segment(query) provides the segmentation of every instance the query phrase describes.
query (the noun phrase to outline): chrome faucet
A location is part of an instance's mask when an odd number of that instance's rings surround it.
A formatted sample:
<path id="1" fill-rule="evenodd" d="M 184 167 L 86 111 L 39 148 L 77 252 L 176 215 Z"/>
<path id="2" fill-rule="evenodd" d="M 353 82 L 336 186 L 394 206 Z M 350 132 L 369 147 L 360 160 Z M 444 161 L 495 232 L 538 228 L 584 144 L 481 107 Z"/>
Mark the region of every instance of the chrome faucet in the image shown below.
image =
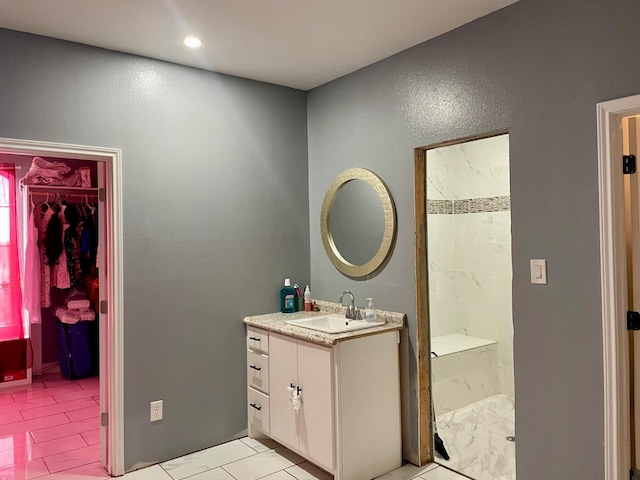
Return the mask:
<path id="1" fill-rule="evenodd" d="M 348 305 L 345 314 L 345 318 L 355 320 L 361 320 L 361 315 L 359 309 L 355 305 L 355 299 L 353 293 L 348 290 L 344 290 L 340 296 L 339 302 L 342 306 L 343 304 L 342 302 L 344 295 L 351 295 L 351 305 Z"/>

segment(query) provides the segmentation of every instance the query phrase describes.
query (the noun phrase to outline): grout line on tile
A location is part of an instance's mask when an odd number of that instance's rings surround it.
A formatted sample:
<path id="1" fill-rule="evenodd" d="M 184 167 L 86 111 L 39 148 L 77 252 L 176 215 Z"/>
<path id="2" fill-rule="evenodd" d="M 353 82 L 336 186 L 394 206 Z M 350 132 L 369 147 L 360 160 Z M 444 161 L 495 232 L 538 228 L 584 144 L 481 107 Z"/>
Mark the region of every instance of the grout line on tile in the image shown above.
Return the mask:
<path id="1" fill-rule="evenodd" d="M 259 480 L 275 474 L 281 472 L 283 472 L 291 477 L 292 479 L 297 480 L 297 477 L 293 476 L 293 475 L 286 471 L 286 469 L 282 469 L 263 476 L 256 479 L 254 480 Z M 290 468 L 292 467 L 288 467 L 286 468 Z"/>

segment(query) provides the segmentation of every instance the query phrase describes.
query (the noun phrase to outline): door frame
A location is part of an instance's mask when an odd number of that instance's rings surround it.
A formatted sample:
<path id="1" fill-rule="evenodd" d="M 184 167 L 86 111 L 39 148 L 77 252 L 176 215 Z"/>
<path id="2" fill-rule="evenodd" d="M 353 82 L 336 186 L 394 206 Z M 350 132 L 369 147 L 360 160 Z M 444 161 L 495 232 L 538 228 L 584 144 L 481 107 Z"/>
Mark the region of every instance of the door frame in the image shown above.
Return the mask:
<path id="1" fill-rule="evenodd" d="M 416 296 L 418 357 L 417 362 L 418 370 L 416 387 L 418 399 L 418 427 L 419 445 L 418 458 L 410 460 L 420 466 L 434 461 L 433 442 L 433 428 L 431 411 L 432 407 L 430 395 L 431 387 L 430 323 L 429 314 L 427 252 L 427 215 L 426 202 L 427 198 L 426 185 L 427 178 L 426 151 L 447 146 L 465 143 L 475 140 L 483 139 L 510 133 L 508 129 L 500 129 L 481 134 L 473 135 L 414 148 L 414 183 L 415 217 Z"/>
<path id="2" fill-rule="evenodd" d="M 106 337 L 107 378 L 100 377 L 100 390 L 106 392 L 106 400 L 101 396 L 101 405 L 100 412 L 104 411 L 105 401 L 109 409 L 108 413 L 106 442 L 101 441 L 101 456 L 108 473 L 113 476 L 124 475 L 124 393 L 123 334 L 123 223 L 122 200 L 122 151 L 119 149 L 7 138 L 0 138 L 0 153 L 61 157 L 74 159 L 106 162 L 106 199 L 107 245 L 106 255 L 108 276 L 106 290 L 110 321 L 107 322 Z"/>
<path id="3" fill-rule="evenodd" d="M 619 99 L 598 103 L 596 107 L 597 121 L 598 173 L 600 227 L 601 281 L 603 341 L 604 411 L 604 442 L 605 480 L 615 480 L 628 476 L 631 463 L 631 452 L 630 423 L 631 419 L 629 349 L 625 318 L 627 307 L 627 285 L 623 174 L 621 161 L 623 152 L 622 118 L 640 114 L 640 94 Z"/>

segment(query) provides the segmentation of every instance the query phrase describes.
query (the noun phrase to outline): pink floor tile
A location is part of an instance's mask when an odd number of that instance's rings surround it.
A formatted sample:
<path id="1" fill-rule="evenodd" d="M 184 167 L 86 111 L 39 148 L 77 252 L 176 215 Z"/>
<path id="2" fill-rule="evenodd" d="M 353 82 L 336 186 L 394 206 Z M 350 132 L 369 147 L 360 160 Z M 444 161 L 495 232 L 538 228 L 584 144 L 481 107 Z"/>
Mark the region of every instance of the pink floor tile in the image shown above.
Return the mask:
<path id="1" fill-rule="evenodd" d="M 92 388 L 90 389 L 80 389 L 80 390 L 67 393 L 58 394 L 54 395 L 54 399 L 59 403 L 67 402 L 80 399 L 87 398 L 91 398 L 92 396 L 99 395 L 99 388 Z"/>
<path id="2" fill-rule="evenodd" d="M 0 425 L 4 425 L 17 422 L 24 420 L 22 416 L 19 411 L 7 413 L 2 413 L 2 411 L 0 408 Z"/>
<path id="3" fill-rule="evenodd" d="M 43 443 L 20 447 L 9 450 L 0 451 L 0 467 L 4 467 L 37 459 L 58 454 L 70 450 L 82 448 L 88 445 L 86 441 L 79 434 Z"/>
<path id="4" fill-rule="evenodd" d="M 99 462 L 95 462 L 89 465 L 85 465 L 58 473 L 55 473 L 42 477 L 38 480 L 105 480 L 111 478 L 103 467 L 101 467 Z"/>
<path id="5" fill-rule="evenodd" d="M 18 464 L 0 469 L 0 479 L 17 480 L 28 480 L 45 476 L 50 473 L 49 472 L 43 459 L 37 459 L 24 463 Z"/>
<path id="6" fill-rule="evenodd" d="M 34 408 L 22 411 L 21 413 L 25 420 L 26 420 L 53 415 L 58 413 L 62 413 L 85 408 L 95 406 L 96 402 L 90 398 L 86 398 L 77 400 L 65 402 L 38 408 Z"/>
<path id="7" fill-rule="evenodd" d="M 22 433 L 0 437 L 0 452 L 7 450 L 11 450 L 15 448 L 21 448 L 36 444 L 29 432 Z"/>
<path id="8" fill-rule="evenodd" d="M 100 461 L 100 445 L 94 445 L 67 451 L 53 455 L 44 457 L 45 462 L 49 472 L 54 473 L 84 465 L 90 464 L 95 462 Z"/>
<path id="9" fill-rule="evenodd" d="M 21 391 L 13 394 L 13 397 L 16 402 L 26 401 L 31 399 L 44 397 L 45 396 L 54 396 L 54 395 L 66 393 L 82 389 L 77 383 L 72 382 L 65 385 L 57 386 L 59 387 L 47 388 L 45 387 L 38 389 L 26 391 Z"/>
<path id="10" fill-rule="evenodd" d="M 40 390 L 46 388 L 43 383 L 33 383 L 29 385 L 25 385 L 17 387 L 9 387 L 0 389 L 0 398 L 4 398 L 8 396 L 12 396 L 14 394 L 23 393 L 31 391 Z"/>
<path id="11" fill-rule="evenodd" d="M 53 396 L 42 396 L 42 397 L 25 400 L 7 405 L 0 406 L 0 414 L 15 412 L 19 412 L 23 410 L 51 405 L 57 403 Z"/>
<path id="12" fill-rule="evenodd" d="M 65 412 L 70 421 L 74 422 L 91 418 L 98 418 L 100 414 L 100 406 L 97 404 L 86 408 Z"/>
<path id="13" fill-rule="evenodd" d="M 46 428 L 32 430 L 31 434 L 34 440 L 38 443 L 46 442 L 47 441 L 93 430 L 100 427 L 99 418 L 94 418 L 71 423 L 67 423 L 63 425 L 53 426 Z M 69 421 L 64 414 L 58 414 L 64 417 L 67 422 Z M 50 417 L 42 417 L 46 419 Z"/>
<path id="14" fill-rule="evenodd" d="M 75 381 L 84 389 L 89 389 L 97 387 L 99 387 L 100 383 L 99 381 L 99 377 L 90 377 L 88 378 Z"/>
<path id="15" fill-rule="evenodd" d="M 88 445 L 92 445 L 99 444 L 100 442 L 100 428 L 86 432 L 84 432 L 81 434 L 83 438 Z"/>
<path id="16" fill-rule="evenodd" d="M 58 414 L 9 424 L 0 426 L 0 436 L 5 436 L 13 434 L 17 434 L 37 430 L 52 428 L 56 428 L 61 425 L 69 423 L 69 419 L 62 413 Z"/>
<path id="17" fill-rule="evenodd" d="M 13 404 L 14 402 L 13 396 L 10 394 L 3 394 L 1 395 L 0 396 L 0 409 L 1 407 L 6 405 Z"/>

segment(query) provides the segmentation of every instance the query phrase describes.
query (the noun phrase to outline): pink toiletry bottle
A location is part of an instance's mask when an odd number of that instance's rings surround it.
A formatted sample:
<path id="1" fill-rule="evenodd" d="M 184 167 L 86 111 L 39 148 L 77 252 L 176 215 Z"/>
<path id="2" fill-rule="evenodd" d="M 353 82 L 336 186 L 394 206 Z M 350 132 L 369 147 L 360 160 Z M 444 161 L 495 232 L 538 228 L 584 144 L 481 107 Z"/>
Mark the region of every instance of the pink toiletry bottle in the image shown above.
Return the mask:
<path id="1" fill-rule="evenodd" d="M 309 287 L 307 284 L 304 293 L 304 310 L 308 312 L 313 310 L 312 309 L 311 294 Z"/>

